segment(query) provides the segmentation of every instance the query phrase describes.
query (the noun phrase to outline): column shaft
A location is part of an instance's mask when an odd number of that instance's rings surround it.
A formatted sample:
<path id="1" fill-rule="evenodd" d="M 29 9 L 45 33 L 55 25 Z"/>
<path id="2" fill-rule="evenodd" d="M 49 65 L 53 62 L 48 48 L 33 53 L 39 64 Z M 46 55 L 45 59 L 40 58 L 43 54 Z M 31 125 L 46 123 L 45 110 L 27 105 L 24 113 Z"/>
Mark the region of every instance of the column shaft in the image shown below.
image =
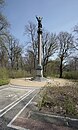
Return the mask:
<path id="1" fill-rule="evenodd" d="M 42 37 L 40 33 L 38 36 L 38 65 L 41 66 L 42 58 Z"/>

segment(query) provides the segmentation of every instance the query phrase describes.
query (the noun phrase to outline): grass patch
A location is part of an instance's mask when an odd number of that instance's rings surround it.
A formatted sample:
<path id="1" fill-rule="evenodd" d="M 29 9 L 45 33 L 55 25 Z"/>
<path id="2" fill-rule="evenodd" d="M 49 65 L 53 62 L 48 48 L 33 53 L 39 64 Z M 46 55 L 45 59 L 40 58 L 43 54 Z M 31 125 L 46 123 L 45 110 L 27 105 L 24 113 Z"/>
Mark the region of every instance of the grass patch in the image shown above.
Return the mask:
<path id="1" fill-rule="evenodd" d="M 0 86 L 8 84 L 10 81 L 9 79 L 0 79 Z"/>
<path id="2" fill-rule="evenodd" d="M 43 88 L 40 92 L 40 100 L 38 102 L 38 106 L 39 110 L 43 111 L 50 112 L 53 114 L 56 114 L 64 116 L 74 117 L 78 118 L 78 86 L 62 86 L 64 87 L 58 86 L 59 87 L 55 86 L 51 86 L 51 84 L 47 84 L 47 86 Z"/>

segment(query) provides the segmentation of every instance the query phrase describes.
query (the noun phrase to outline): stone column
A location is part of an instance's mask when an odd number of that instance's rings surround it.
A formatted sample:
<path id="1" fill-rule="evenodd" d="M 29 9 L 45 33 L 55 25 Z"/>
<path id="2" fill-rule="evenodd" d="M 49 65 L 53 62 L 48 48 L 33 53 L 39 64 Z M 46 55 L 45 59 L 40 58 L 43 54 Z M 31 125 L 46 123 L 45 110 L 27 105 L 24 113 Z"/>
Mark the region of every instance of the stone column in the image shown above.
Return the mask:
<path id="1" fill-rule="evenodd" d="M 42 63 L 42 26 L 41 22 L 42 18 L 40 17 L 36 17 L 38 22 L 38 32 L 37 30 L 38 36 L 38 63 L 36 76 L 39 77 L 43 77 Z"/>

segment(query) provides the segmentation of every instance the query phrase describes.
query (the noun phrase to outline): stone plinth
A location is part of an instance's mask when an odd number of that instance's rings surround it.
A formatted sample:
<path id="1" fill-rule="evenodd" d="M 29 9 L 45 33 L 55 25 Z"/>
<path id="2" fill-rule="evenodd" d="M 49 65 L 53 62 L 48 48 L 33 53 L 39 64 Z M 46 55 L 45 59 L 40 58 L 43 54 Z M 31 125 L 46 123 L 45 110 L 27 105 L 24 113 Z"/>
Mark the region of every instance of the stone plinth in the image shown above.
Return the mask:
<path id="1" fill-rule="evenodd" d="M 38 65 L 36 71 L 36 76 L 39 77 L 43 77 L 43 73 L 42 66 Z"/>

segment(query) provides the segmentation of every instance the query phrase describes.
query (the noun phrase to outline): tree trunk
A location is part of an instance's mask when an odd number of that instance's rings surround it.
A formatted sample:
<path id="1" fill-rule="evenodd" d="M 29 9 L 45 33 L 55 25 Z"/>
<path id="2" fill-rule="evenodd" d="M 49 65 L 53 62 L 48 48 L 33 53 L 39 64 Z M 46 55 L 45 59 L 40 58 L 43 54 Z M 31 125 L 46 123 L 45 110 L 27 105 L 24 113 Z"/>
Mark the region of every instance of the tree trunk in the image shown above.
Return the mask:
<path id="1" fill-rule="evenodd" d="M 76 58 L 75 61 L 75 72 L 77 70 L 76 67 Z"/>
<path id="2" fill-rule="evenodd" d="M 12 70 L 14 66 L 13 63 L 12 57 L 10 58 L 11 62 L 11 68 Z"/>
<path id="3" fill-rule="evenodd" d="M 60 78 L 62 78 L 62 74 L 63 70 L 62 65 L 63 61 L 63 57 L 61 57 L 60 69 Z"/>
<path id="4" fill-rule="evenodd" d="M 45 68 L 43 64 L 43 78 L 45 75 Z"/>

